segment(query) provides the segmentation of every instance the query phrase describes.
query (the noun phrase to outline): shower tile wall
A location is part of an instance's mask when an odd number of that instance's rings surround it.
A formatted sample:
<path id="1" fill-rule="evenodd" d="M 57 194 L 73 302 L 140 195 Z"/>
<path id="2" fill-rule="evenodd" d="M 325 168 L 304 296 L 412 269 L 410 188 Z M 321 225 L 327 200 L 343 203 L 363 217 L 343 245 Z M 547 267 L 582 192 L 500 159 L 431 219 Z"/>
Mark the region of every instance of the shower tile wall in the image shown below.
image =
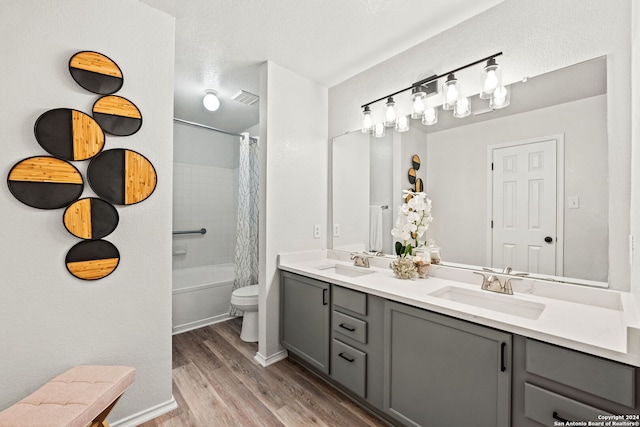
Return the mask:
<path id="1" fill-rule="evenodd" d="M 177 235 L 173 237 L 173 268 L 186 268 L 199 266 L 234 262 L 237 214 L 237 182 L 238 170 L 218 167 L 189 164 L 175 162 L 174 167 L 173 222 L 173 230 L 195 230 L 206 228 L 207 234 Z M 180 254 L 185 248 L 187 254 Z"/>

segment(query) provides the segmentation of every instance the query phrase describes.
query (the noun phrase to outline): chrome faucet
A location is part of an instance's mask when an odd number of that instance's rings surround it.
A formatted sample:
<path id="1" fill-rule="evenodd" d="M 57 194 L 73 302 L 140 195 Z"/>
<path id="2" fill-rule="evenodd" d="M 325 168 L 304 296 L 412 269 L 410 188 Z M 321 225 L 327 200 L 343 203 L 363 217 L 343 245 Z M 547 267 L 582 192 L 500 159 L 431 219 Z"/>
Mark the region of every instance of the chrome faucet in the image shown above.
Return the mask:
<path id="1" fill-rule="evenodd" d="M 370 256 L 359 254 L 351 253 L 351 258 L 354 262 L 354 266 L 368 268 L 370 267 L 369 260 Z"/>
<path id="2" fill-rule="evenodd" d="M 474 272 L 474 274 L 482 275 L 483 279 L 481 286 L 481 289 L 490 291 L 509 295 L 513 295 L 512 280 L 523 280 L 520 278 L 510 277 L 504 278 L 504 283 L 502 283 L 499 276 L 495 274 L 489 274 L 488 276 L 483 273 L 478 272 Z M 505 274 L 509 274 L 508 273 L 507 269 L 511 270 L 508 266 L 505 270 Z"/>

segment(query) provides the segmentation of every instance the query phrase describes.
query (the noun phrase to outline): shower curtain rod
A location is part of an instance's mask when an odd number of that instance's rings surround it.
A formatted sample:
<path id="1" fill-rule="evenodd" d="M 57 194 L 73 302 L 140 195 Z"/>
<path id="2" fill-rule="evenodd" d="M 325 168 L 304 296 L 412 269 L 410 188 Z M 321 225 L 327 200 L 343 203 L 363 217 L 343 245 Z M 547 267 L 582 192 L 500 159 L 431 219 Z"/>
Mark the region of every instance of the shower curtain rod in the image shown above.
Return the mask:
<path id="1" fill-rule="evenodd" d="M 175 122 L 181 123 L 197 127 L 199 127 L 215 131 L 229 135 L 234 136 L 242 137 L 244 135 L 240 134 L 231 132 L 220 129 L 206 125 L 177 118 L 174 117 L 173 120 Z M 250 141 L 256 143 L 254 142 L 258 142 L 258 138 L 250 136 Z"/>

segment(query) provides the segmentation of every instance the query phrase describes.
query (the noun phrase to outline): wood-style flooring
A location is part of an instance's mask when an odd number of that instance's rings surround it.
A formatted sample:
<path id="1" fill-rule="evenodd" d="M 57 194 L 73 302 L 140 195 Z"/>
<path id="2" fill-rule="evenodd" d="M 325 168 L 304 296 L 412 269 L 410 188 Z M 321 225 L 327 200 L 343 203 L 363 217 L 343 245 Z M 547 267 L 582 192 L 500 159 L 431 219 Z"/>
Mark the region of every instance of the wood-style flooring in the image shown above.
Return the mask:
<path id="1" fill-rule="evenodd" d="M 244 343 L 239 337 L 241 318 L 231 320 L 173 336 L 173 393 L 179 408 L 141 425 L 145 427 L 228 426 L 339 426 L 382 426 L 386 425 L 319 378 L 292 360 L 285 359 L 264 369 L 253 360 L 257 347 L 257 343 Z"/>

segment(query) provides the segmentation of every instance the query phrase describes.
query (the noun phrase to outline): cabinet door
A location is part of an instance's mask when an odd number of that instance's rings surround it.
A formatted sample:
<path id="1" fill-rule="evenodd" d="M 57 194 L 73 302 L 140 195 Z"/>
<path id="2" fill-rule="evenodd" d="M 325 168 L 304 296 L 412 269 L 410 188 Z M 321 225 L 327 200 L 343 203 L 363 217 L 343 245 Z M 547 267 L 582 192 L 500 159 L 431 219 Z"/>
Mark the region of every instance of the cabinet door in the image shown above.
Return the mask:
<path id="1" fill-rule="evenodd" d="M 440 427 L 444 426 L 509 427 L 510 411 L 511 339 L 509 334 L 412 307 L 387 301 L 385 308 L 385 337 L 384 408 L 387 413 L 407 425 Z"/>
<path id="2" fill-rule="evenodd" d="M 283 272 L 281 283 L 281 305 L 282 315 L 281 320 L 282 342 L 284 347 L 322 372 L 328 374 L 329 370 L 329 348 L 330 316 L 329 305 L 330 297 L 328 284 L 323 282 Z"/>

